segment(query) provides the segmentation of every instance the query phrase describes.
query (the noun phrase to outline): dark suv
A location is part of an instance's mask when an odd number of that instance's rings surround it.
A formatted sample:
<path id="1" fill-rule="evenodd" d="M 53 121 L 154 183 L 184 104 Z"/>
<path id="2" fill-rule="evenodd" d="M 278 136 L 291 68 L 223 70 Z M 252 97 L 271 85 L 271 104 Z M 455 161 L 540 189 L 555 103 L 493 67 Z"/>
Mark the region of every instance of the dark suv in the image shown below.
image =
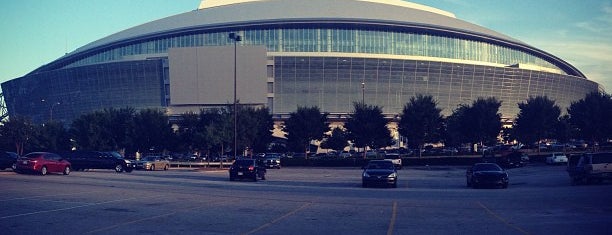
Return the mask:
<path id="1" fill-rule="evenodd" d="M 99 169 L 113 169 L 117 172 L 132 172 L 135 167 L 135 163 L 129 160 L 123 158 L 119 153 L 115 152 L 86 151 L 72 151 L 70 152 L 59 153 L 60 155 L 69 161 L 72 165 L 72 170 Z"/>
<path id="2" fill-rule="evenodd" d="M 266 169 L 264 165 L 259 160 L 253 159 L 236 159 L 229 169 L 229 178 L 231 182 L 238 178 L 243 179 L 252 179 L 253 181 L 257 181 L 258 176 L 261 180 L 265 180 Z"/>
<path id="3" fill-rule="evenodd" d="M 0 170 L 4 170 L 6 168 L 12 168 L 14 171 L 16 168 L 16 162 L 18 158 L 18 156 L 16 153 L 12 152 L 10 152 L 0 151 Z"/>

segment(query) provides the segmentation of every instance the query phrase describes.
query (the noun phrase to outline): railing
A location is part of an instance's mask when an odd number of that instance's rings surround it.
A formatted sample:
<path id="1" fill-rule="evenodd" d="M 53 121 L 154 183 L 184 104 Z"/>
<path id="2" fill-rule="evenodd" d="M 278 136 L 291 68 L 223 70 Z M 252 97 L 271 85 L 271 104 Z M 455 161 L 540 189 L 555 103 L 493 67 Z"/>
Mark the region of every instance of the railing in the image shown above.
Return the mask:
<path id="1" fill-rule="evenodd" d="M 190 161 L 185 162 L 181 161 L 182 162 L 175 161 L 171 161 L 170 164 L 171 167 L 175 167 L 179 168 L 183 167 L 190 168 L 210 168 L 208 167 L 215 168 L 226 168 L 230 166 L 231 166 L 232 162 L 204 162 L 206 161 L 198 162 L 188 162 Z"/>

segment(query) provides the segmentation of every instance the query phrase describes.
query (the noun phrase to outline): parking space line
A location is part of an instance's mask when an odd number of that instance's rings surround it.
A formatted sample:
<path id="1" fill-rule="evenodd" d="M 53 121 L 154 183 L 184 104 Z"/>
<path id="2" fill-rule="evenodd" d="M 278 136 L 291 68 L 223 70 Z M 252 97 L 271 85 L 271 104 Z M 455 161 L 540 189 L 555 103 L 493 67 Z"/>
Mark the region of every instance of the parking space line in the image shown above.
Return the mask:
<path id="1" fill-rule="evenodd" d="M 245 235 L 252 234 L 262 230 L 294 214 L 298 212 L 299 211 L 304 209 L 312 204 L 312 202 L 309 202 L 302 205 L 302 206 L 294 210 L 289 212 L 284 215 L 265 224 L 257 228 L 242 234 Z"/>
<path id="2" fill-rule="evenodd" d="M 232 200 L 227 200 L 220 203 L 213 203 L 201 206 L 195 207 L 191 207 L 177 210 L 167 213 L 163 214 L 135 220 L 123 222 L 118 224 L 113 225 L 97 229 L 86 232 L 83 234 L 89 234 L 96 233 L 113 229 L 126 225 L 133 224 L 140 222 L 173 215 L 182 212 L 190 211 L 202 208 L 211 206 L 212 205 L 218 205 L 222 204 L 231 203 L 235 201 L 238 201 L 238 199 L 234 199 Z"/>
<path id="3" fill-rule="evenodd" d="M 390 221 L 389 227 L 387 233 L 387 235 L 392 235 L 393 233 L 395 223 L 397 215 L 397 205 L 398 205 L 397 201 L 394 201 L 392 208 L 392 215 Z"/>
<path id="4" fill-rule="evenodd" d="M 65 196 L 76 195 L 83 194 L 87 194 L 96 193 L 100 191 L 88 191 L 90 192 L 86 192 L 72 193 L 60 194 L 44 195 L 27 197 L 15 198 L 0 200 L 0 202 L 12 201 L 17 200 L 26 200 L 44 197 L 46 198 L 46 197 Z"/>
<path id="5" fill-rule="evenodd" d="M 137 197 L 108 201 L 96 203 L 91 203 L 89 204 L 70 207 L 57 209 L 40 211 L 33 212 L 20 214 L 12 215 L 8 216 L 0 217 L 0 220 L 5 219 L 19 217 L 38 214 L 61 211 L 69 210 L 73 209 L 86 207 L 99 205 L 118 202 L 125 201 L 140 199 L 145 199 L 150 198 L 161 197 L 163 196 L 153 196 L 149 197 Z"/>
<path id="6" fill-rule="evenodd" d="M 523 234 L 531 234 L 517 226 L 510 223 L 506 220 L 492 211 L 487 207 L 479 201 L 478 200 L 478 205 L 487 211 L 487 213 L 503 223 L 507 226 L 516 230 Z"/>

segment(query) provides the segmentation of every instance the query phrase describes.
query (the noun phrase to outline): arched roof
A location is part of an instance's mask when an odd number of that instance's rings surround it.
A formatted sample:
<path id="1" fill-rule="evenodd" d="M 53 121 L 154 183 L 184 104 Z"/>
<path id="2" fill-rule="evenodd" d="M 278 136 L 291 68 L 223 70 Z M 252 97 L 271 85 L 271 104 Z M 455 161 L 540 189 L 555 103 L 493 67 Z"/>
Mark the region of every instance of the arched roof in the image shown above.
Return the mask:
<path id="1" fill-rule="evenodd" d="M 242 27 L 263 24 L 283 24 L 327 22 L 377 24 L 416 28 L 436 32 L 453 34 L 499 44 L 529 52 L 546 59 L 555 64 L 571 75 L 585 77 L 582 73 L 568 63 L 552 55 L 510 37 L 486 28 L 455 18 L 453 14 L 438 9 L 399 0 L 288 0 L 204 0 L 200 5 L 199 9 L 150 22 L 116 33 L 86 45 L 66 55 L 54 62 L 68 61 L 99 51 L 123 44 L 138 40 L 205 28 Z M 53 67 L 54 61 L 49 66 Z"/>

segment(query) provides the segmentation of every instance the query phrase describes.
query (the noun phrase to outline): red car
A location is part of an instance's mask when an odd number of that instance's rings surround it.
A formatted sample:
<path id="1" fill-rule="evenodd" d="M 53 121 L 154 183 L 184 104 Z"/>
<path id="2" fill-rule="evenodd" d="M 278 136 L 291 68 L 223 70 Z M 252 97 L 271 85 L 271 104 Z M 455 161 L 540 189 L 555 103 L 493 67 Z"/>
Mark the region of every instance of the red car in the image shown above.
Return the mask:
<path id="1" fill-rule="evenodd" d="M 26 155 L 20 158 L 16 162 L 16 172 L 20 173 L 29 172 L 34 172 L 43 175 L 54 172 L 60 172 L 67 176 L 70 172 L 71 168 L 71 164 L 60 156 L 56 154 L 52 153 L 44 152 L 34 152 Z"/>

